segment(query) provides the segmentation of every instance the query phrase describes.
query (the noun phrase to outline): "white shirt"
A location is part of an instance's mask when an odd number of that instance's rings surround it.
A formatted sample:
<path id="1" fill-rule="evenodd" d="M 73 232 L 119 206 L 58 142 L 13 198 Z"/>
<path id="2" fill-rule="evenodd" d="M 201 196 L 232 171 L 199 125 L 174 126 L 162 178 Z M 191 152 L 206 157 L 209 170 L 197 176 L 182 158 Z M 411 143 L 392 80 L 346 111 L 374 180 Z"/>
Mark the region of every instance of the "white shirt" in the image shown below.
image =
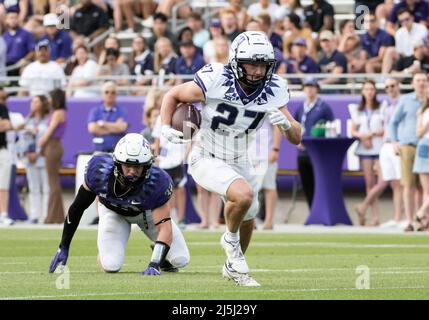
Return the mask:
<path id="1" fill-rule="evenodd" d="M 30 96 L 41 95 L 47 95 L 51 91 L 56 88 L 65 87 L 66 83 L 66 77 L 63 70 L 60 65 L 55 62 L 51 61 L 43 64 L 38 61 L 36 61 L 29 64 L 24 70 L 19 81 L 20 86 L 25 88 L 30 92 Z"/>
<path id="2" fill-rule="evenodd" d="M 271 2 L 267 8 L 262 8 L 260 4 L 261 3 L 255 3 L 251 5 L 250 5 L 247 12 L 249 16 L 255 19 L 259 13 L 267 13 L 270 15 L 272 24 L 276 21 L 278 12 L 280 8 L 278 4 L 272 3 Z"/>
<path id="3" fill-rule="evenodd" d="M 395 37 L 395 44 L 396 50 L 400 55 L 407 56 L 413 56 L 413 43 L 417 41 L 422 40 L 426 37 L 428 31 L 426 27 L 418 23 L 413 23 L 412 27 L 410 32 L 404 27 L 399 28 L 396 32 Z"/>
<path id="4" fill-rule="evenodd" d="M 97 76 L 97 68 L 98 66 L 96 62 L 90 59 L 88 59 L 84 65 L 79 65 L 74 68 L 70 80 L 72 82 L 76 82 L 80 80 L 86 80 Z M 99 89 L 95 89 L 87 88 L 88 87 L 96 84 L 96 82 L 92 81 L 85 87 L 73 88 L 73 97 L 99 97 Z"/>
<path id="5" fill-rule="evenodd" d="M 383 129 L 384 127 L 383 115 L 380 109 L 370 111 L 368 110 L 362 110 L 364 111 L 357 110 L 356 114 L 351 115 L 352 119 L 358 127 L 358 132 L 363 133 L 379 131 Z M 356 155 L 378 155 L 382 145 L 383 141 L 383 137 L 379 136 L 371 138 L 372 144 L 372 148 L 366 149 L 360 141 L 355 152 Z"/>

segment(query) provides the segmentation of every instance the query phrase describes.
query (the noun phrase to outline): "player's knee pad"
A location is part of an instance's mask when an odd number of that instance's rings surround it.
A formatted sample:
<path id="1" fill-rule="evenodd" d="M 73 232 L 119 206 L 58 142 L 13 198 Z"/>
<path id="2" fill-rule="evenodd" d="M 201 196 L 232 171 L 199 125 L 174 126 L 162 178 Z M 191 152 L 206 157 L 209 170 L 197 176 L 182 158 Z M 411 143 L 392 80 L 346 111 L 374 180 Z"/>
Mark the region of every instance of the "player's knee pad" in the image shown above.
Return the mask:
<path id="1" fill-rule="evenodd" d="M 177 256 L 169 260 L 169 261 L 173 266 L 178 268 L 182 268 L 189 264 L 190 258 L 188 254 L 188 256 L 182 255 L 181 256 Z"/>
<path id="2" fill-rule="evenodd" d="M 100 265 L 104 272 L 109 273 L 115 273 L 119 272 L 122 266 L 122 260 L 120 257 L 113 255 L 108 255 L 101 257 L 100 255 L 98 260 Z"/>

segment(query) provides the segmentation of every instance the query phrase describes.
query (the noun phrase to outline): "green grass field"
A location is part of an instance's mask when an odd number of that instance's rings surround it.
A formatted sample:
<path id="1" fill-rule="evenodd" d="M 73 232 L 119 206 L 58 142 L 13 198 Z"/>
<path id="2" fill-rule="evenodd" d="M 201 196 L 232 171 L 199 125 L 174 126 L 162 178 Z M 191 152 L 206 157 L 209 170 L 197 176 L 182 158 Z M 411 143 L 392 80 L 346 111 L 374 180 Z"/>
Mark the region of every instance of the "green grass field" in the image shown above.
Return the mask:
<path id="1" fill-rule="evenodd" d="M 223 299 L 230 300 L 255 299 L 429 299 L 429 237 L 425 235 L 320 234 L 255 233 L 249 250 L 246 255 L 254 278 L 263 285 L 259 288 L 247 288 L 239 287 L 221 277 L 221 267 L 225 259 L 224 253 L 219 245 L 220 233 L 202 232 L 184 232 L 191 254 L 191 264 L 177 273 L 169 274 L 165 273 L 160 277 L 143 277 L 138 273 L 146 268 L 151 253 L 149 242 L 141 232 L 133 230 L 127 248 L 125 264 L 119 274 L 106 274 L 101 272 L 97 264 L 96 230 L 80 230 L 76 233 L 71 249 L 68 264 L 69 270 L 69 289 L 57 289 L 55 284 L 65 277 L 60 274 L 48 274 L 48 267 L 57 247 L 61 234 L 61 230 L 0 229 L 0 299 L 194 299 Z M 356 281 L 361 274 L 356 272 L 356 268 L 362 265 L 368 266 L 370 289 L 356 289 Z"/>

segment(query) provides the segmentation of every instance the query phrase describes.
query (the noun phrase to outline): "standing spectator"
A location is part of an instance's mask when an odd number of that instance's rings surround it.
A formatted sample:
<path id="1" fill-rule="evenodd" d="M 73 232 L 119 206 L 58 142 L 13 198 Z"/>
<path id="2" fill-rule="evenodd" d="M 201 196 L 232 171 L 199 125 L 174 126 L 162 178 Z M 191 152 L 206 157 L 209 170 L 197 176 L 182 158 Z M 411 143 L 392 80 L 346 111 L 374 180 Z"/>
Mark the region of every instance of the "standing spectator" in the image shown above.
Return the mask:
<path id="1" fill-rule="evenodd" d="M 396 24 L 400 19 L 398 15 L 399 11 L 404 9 L 408 10 L 413 17 L 414 21 L 423 25 L 424 26 L 428 26 L 429 8 L 429 4 L 424 0 L 400 0 L 400 2 L 396 3 L 393 8 L 390 12 L 390 15 L 387 23 L 386 30 L 389 33 L 393 36 L 395 35 Z"/>
<path id="2" fill-rule="evenodd" d="M 40 154 L 36 148 L 40 139 L 44 134 L 47 128 L 49 109 L 49 100 L 44 96 L 36 96 L 32 98 L 30 113 L 26 119 L 21 136 L 20 140 L 23 145 L 23 162 L 26 169 L 26 175 L 28 183 L 30 212 L 30 223 L 38 223 L 40 219 L 46 218 L 48 210 L 49 188 L 48 178 L 44 156 Z"/>
<path id="3" fill-rule="evenodd" d="M 358 215 L 360 224 L 365 225 L 366 210 L 370 207 L 371 203 L 380 196 L 390 183 L 393 192 L 394 214 L 394 220 L 390 220 L 382 225 L 386 227 L 394 227 L 399 225 L 401 219 L 402 205 L 402 190 L 400 182 L 401 176 L 401 161 L 399 155 L 395 151 L 391 142 L 389 126 L 391 118 L 395 112 L 398 102 L 400 94 L 399 82 L 394 78 L 387 78 L 385 81 L 385 89 L 388 97 L 381 103 L 381 112 L 384 125 L 384 141 L 379 154 L 380 174 L 377 183 L 366 196 L 363 202 L 362 202 L 354 209 Z"/>
<path id="4" fill-rule="evenodd" d="M 12 126 L 9 117 L 9 112 L 5 104 L 0 104 L 0 224 L 11 225 L 15 222 L 9 218 L 8 210 L 9 202 L 9 196 L 10 182 L 12 170 L 12 162 L 11 155 L 7 149 L 6 131 L 12 130 Z"/>
<path id="5" fill-rule="evenodd" d="M 283 35 L 283 54 L 287 59 L 290 55 L 290 44 L 297 38 L 302 38 L 306 40 L 307 44 L 307 51 L 310 56 L 315 60 L 317 55 L 315 45 L 312 37 L 312 33 L 310 29 L 306 27 L 304 29 L 301 25 L 299 16 L 293 13 L 287 15 L 283 20 L 283 26 L 285 31 Z"/>
<path id="6" fill-rule="evenodd" d="M 205 29 L 204 28 L 204 23 L 202 19 L 201 14 L 194 12 L 189 15 L 187 19 L 187 25 L 193 32 L 193 37 L 192 39 L 195 45 L 200 48 L 203 48 L 206 42 L 210 40 L 210 32 Z"/>
<path id="7" fill-rule="evenodd" d="M 237 36 L 241 33 L 238 22 L 238 19 L 236 15 L 234 10 L 227 8 L 222 8 L 220 12 L 220 15 L 221 25 L 228 39 L 232 42 L 235 38 Z"/>
<path id="8" fill-rule="evenodd" d="M 387 70 L 381 68 L 386 65 L 385 58 L 390 59 L 385 55 L 389 47 L 393 48 L 394 44 L 394 40 L 388 33 L 381 29 L 380 29 L 374 13 L 369 13 L 364 16 L 364 25 L 366 32 L 360 36 L 360 42 L 362 47 L 360 60 L 364 62 L 364 69 L 366 73 L 376 73 L 381 71 L 385 73 L 389 72 L 391 67 L 389 63 L 389 69 Z M 360 72 L 364 70 L 356 70 Z"/>
<path id="9" fill-rule="evenodd" d="M 9 12 L 6 16 L 6 32 L 3 33 L 3 38 L 6 43 L 7 50 L 6 61 L 6 65 L 9 66 L 13 65 L 22 66 L 26 65 L 33 59 L 34 55 L 34 38 L 32 34 L 19 26 L 18 15 L 16 12 Z M 19 68 L 8 71 L 8 76 L 18 76 L 20 72 Z"/>
<path id="10" fill-rule="evenodd" d="M 160 37 L 155 44 L 154 59 L 154 70 L 155 74 L 160 75 L 170 75 L 175 73 L 176 63 L 178 57 L 173 48 L 172 42 L 167 37 Z M 168 85 L 172 85 L 176 80 L 172 78 L 164 83 L 164 79 L 162 79 L 162 84 Z"/>
<path id="11" fill-rule="evenodd" d="M 274 48 L 277 48 L 281 52 L 283 51 L 283 47 L 282 38 L 280 35 L 273 31 L 272 23 L 272 19 L 268 13 L 260 13 L 255 18 L 259 23 L 261 30 L 262 31 L 266 33 L 270 41 Z"/>
<path id="12" fill-rule="evenodd" d="M 356 149 L 355 154 L 360 158 L 360 164 L 364 174 L 367 196 L 370 191 L 376 184 L 376 174 L 375 169 L 378 165 L 379 154 L 383 142 L 384 126 L 382 115 L 380 109 L 380 103 L 377 98 L 375 82 L 368 79 L 364 81 L 362 88 L 362 97 L 355 114 L 352 114 L 352 127 L 351 132 L 353 136 L 359 139 L 359 143 Z M 373 217 L 372 226 L 378 226 L 380 222 L 378 200 L 376 197 L 370 205 L 372 210 Z M 363 218 L 360 217 L 362 226 Z"/>
<path id="13" fill-rule="evenodd" d="M 43 25 L 45 28 L 46 34 L 42 35 L 42 39 L 48 39 L 51 53 L 50 60 L 54 61 L 60 64 L 65 63 L 68 58 L 72 55 L 72 39 L 67 31 L 58 29 L 59 19 L 55 13 L 50 13 L 45 15 L 43 19 Z"/>
<path id="14" fill-rule="evenodd" d="M 130 74 L 127 64 L 117 62 L 120 54 L 118 50 L 109 47 L 106 51 L 106 58 L 103 64 L 99 67 L 97 72 L 97 76 L 103 77 L 116 76 L 129 76 Z M 129 85 L 128 77 L 122 77 L 114 80 L 117 85 Z"/>
<path id="15" fill-rule="evenodd" d="M 305 96 L 305 101 L 300 105 L 295 113 L 294 118 L 301 123 L 302 127 L 303 137 L 311 137 L 311 128 L 318 123 L 334 120 L 334 116 L 330 106 L 318 96 L 320 89 L 318 82 L 312 78 L 306 78 L 303 84 L 303 89 Z M 313 200 L 315 180 L 313 166 L 310 157 L 302 144 L 298 144 L 298 149 L 297 166 L 301 181 L 306 200 L 310 209 Z"/>
<path id="16" fill-rule="evenodd" d="M 153 19 L 154 19 L 152 31 L 153 32 L 152 36 L 147 39 L 147 44 L 150 50 L 154 51 L 155 42 L 160 38 L 163 37 L 167 37 L 172 43 L 174 48 L 175 46 L 176 48 L 176 38 L 174 34 L 169 30 L 168 25 L 168 18 L 164 13 L 158 12 L 154 14 Z"/>
<path id="17" fill-rule="evenodd" d="M 232 9 L 235 13 L 236 18 L 237 16 L 238 22 L 238 26 L 240 30 L 244 30 L 246 25 L 250 21 L 251 17 L 248 15 L 247 10 L 244 4 L 243 5 L 243 0 L 230 0 L 229 3 L 230 4 L 229 9 Z"/>
<path id="18" fill-rule="evenodd" d="M 176 63 L 175 72 L 176 75 L 193 75 L 201 68 L 205 65 L 204 59 L 202 55 L 198 54 L 194 44 L 191 40 L 190 42 L 182 42 L 180 45 L 180 50 L 181 56 L 177 59 Z M 190 80 L 177 79 L 175 84 L 179 84 Z"/>
<path id="19" fill-rule="evenodd" d="M 412 86 L 414 91 L 408 94 L 401 96 L 397 107 L 390 124 L 392 143 L 394 147 L 395 153 L 400 155 L 401 161 L 401 183 L 403 187 L 404 204 L 406 217 L 408 223 L 404 231 L 413 231 L 414 213 L 414 208 L 421 208 L 422 198 L 421 188 L 418 185 L 417 177 L 413 172 L 413 166 L 415 158 L 418 139 L 416 133 L 417 112 L 424 102 L 427 97 L 428 76 L 424 73 L 417 73 L 413 75 Z M 403 122 L 403 129 L 398 135 L 398 127 Z"/>
<path id="20" fill-rule="evenodd" d="M 208 63 L 212 62 L 215 57 L 215 48 L 214 43 L 215 39 L 220 37 L 224 37 L 223 32 L 221 25 L 221 23 L 219 19 L 212 19 L 210 22 L 209 29 L 211 40 L 210 40 L 204 45 L 203 50 L 203 54 L 205 62 Z"/>
<path id="21" fill-rule="evenodd" d="M 65 92 L 60 89 L 55 89 L 50 92 L 52 112 L 48 120 L 48 128 L 44 134 L 39 140 L 37 148 L 44 157 L 48 176 L 49 188 L 48 213 L 44 223 L 51 224 L 64 222 L 64 208 L 60 180 L 59 171 L 61 167 L 61 161 L 64 151 L 61 141 L 66 129 L 67 121 Z"/>
<path id="22" fill-rule="evenodd" d="M 116 144 L 125 134 L 128 127 L 128 113 L 126 109 L 118 105 L 116 100 L 117 92 L 115 83 L 111 82 L 105 82 L 102 87 L 102 96 L 103 102 L 102 104 L 91 109 L 88 118 L 88 131 L 93 137 L 94 150 L 98 152 L 104 152 L 109 153 L 113 151 Z"/>
<path id="23" fill-rule="evenodd" d="M 44 95 L 56 88 L 61 88 L 66 86 L 66 78 L 63 69 L 55 62 L 49 60 L 50 56 L 49 41 L 45 39 L 38 42 L 36 46 L 36 55 L 37 61 L 31 63 L 23 70 L 19 84 L 22 87 L 32 96 L 39 95 Z"/>
<path id="24" fill-rule="evenodd" d="M 74 68 L 70 78 L 68 84 L 67 96 L 82 97 L 98 97 L 98 91 L 90 87 L 96 85 L 96 81 L 92 80 L 97 76 L 97 64 L 94 60 L 90 59 L 88 49 L 84 44 L 75 49 L 75 54 L 78 65 Z"/>
<path id="25" fill-rule="evenodd" d="M 335 44 L 334 35 L 331 30 L 325 30 L 320 33 L 320 43 L 323 53 L 322 57 L 319 62 L 319 66 L 322 73 L 333 74 L 342 74 L 347 73 L 347 60 L 345 56 L 335 48 Z M 321 84 L 329 84 L 346 83 L 346 79 L 342 79 L 337 77 L 333 77 L 327 76 L 318 83 Z"/>
<path id="26" fill-rule="evenodd" d="M 321 31 L 326 30 L 334 31 L 334 10 L 333 6 L 324 0 L 313 0 L 313 4 L 309 5 L 304 8 L 304 12 L 305 18 L 304 26 L 311 28 L 312 31 L 317 33 Z"/>

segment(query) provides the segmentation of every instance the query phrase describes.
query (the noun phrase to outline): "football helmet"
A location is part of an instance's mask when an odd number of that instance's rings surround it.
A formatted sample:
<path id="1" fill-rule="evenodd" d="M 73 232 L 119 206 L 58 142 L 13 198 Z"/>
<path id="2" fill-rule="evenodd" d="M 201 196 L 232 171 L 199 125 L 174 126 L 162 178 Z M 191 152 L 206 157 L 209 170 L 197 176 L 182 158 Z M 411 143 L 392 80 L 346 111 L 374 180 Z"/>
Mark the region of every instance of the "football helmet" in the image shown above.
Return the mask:
<path id="1" fill-rule="evenodd" d="M 149 143 L 141 134 L 133 133 L 129 133 L 119 140 L 115 147 L 113 154 L 113 158 L 115 165 L 114 174 L 121 184 L 134 186 L 140 184 L 146 177 L 153 162 L 153 157 Z M 124 176 L 121 165 L 143 166 L 144 169 L 140 177 L 130 177 Z"/>
<path id="2" fill-rule="evenodd" d="M 276 61 L 273 47 L 265 33 L 254 31 L 246 31 L 237 36 L 231 45 L 229 55 L 229 63 L 236 79 L 248 86 L 255 89 L 263 85 L 271 79 L 276 63 Z M 265 75 L 262 79 L 255 80 L 248 79 L 246 72 L 242 64 L 245 63 L 265 63 L 267 67 Z"/>

